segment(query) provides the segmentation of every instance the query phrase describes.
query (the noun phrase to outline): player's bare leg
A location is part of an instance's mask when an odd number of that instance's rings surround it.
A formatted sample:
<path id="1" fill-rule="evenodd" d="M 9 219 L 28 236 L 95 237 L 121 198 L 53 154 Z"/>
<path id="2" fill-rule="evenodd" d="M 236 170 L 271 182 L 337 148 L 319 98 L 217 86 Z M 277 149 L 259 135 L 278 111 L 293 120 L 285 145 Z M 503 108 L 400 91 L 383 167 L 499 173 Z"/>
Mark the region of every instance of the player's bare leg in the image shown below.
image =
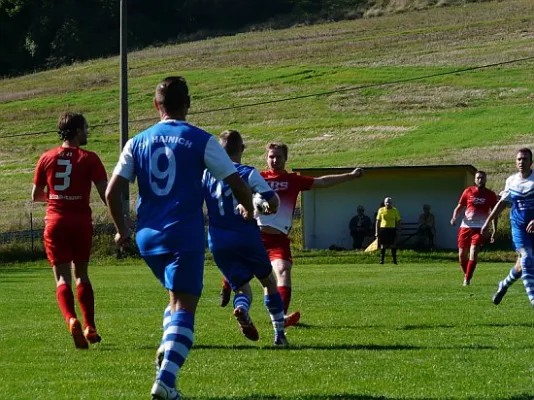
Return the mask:
<path id="1" fill-rule="evenodd" d="M 62 264 L 54 265 L 53 270 L 56 283 L 56 295 L 59 307 L 66 321 L 70 333 L 74 341 L 75 347 L 79 349 L 88 349 L 88 343 L 84 336 L 82 327 L 76 315 L 74 300 L 74 296 L 72 290 L 72 278 L 71 263 L 64 263 Z"/>
<path id="2" fill-rule="evenodd" d="M 292 289 L 291 280 L 291 274 L 292 264 L 289 260 L 276 259 L 271 261 L 277 280 L 277 289 L 281 297 L 284 304 L 284 312 L 286 316 L 285 327 L 296 325 L 300 319 L 300 313 L 298 311 L 288 314 L 289 305 L 290 305 Z"/>
<path id="3" fill-rule="evenodd" d="M 229 303 L 231 296 L 232 290 L 227 280 L 223 277 L 222 281 L 222 285 L 220 294 L 219 305 L 222 307 L 227 307 L 225 306 Z"/>
<path id="4" fill-rule="evenodd" d="M 233 314 L 237 321 L 241 331 L 245 337 L 253 341 L 259 340 L 259 334 L 250 317 L 249 312 L 252 299 L 252 291 L 249 283 L 242 286 L 235 292 L 234 301 L 234 309 Z"/>
<path id="5" fill-rule="evenodd" d="M 465 280 L 467 272 L 468 260 L 469 262 L 470 249 L 468 248 L 460 248 L 458 249 L 459 261 L 460 265 L 464 274 L 464 286 L 465 284 Z"/>
<path id="6" fill-rule="evenodd" d="M 471 245 L 470 249 L 469 250 L 469 257 L 466 270 L 464 282 L 464 286 L 469 286 L 478 262 L 478 255 L 480 251 L 480 246 L 478 245 Z"/>
<path id="7" fill-rule="evenodd" d="M 83 321 L 84 335 L 88 342 L 92 344 L 99 343 L 101 338 L 96 330 L 94 304 L 94 294 L 92 286 L 88 276 L 88 261 L 75 261 L 73 264 L 74 276 L 76 284 L 77 299 L 81 309 L 84 322 Z"/>
<path id="8" fill-rule="evenodd" d="M 275 335 L 274 342 L 275 346 L 289 346 L 284 331 L 285 319 L 282 299 L 278 291 L 276 275 L 272 272 L 266 277 L 259 280 L 264 288 L 264 303 L 270 315 Z"/>

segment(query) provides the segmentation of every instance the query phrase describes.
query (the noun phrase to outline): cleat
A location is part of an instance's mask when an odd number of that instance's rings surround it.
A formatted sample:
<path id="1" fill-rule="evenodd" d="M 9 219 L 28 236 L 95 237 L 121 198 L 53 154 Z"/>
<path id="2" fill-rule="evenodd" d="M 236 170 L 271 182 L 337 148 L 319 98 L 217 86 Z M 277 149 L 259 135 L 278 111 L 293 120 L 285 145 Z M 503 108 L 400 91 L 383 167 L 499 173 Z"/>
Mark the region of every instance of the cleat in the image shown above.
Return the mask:
<path id="1" fill-rule="evenodd" d="M 226 307 L 230 300 L 232 290 L 231 287 L 224 285 L 223 286 L 220 293 L 220 298 L 219 303 L 220 307 Z"/>
<path id="2" fill-rule="evenodd" d="M 506 288 L 501 288 L 500 284 L 499 287 L 499 288 L 495 293 L 492 299 L 493 303 L 493 304 L 498 305 L 500 304 L 508 289 Z"/>
<path id="3" fill-rule="evenodd" d="M 247 311 L 246 311 L 241 307 L 237 307 L 233 313 L 236 318 L 239 325 L 240 329 L 244 336 L 250 340 L 255 341 L 259 340 L 259 334 L 253 323 Z"/>
<path id="4" fill-rule="evenodd" d="M 84 335 L 86 339 L 90 344 L 94 344 L 102 342 L 101 341 L 101 337 L 93 327 L 87 326 L 84 331 Z"/>
<path id="5" fill-rule="evenodd" d="M 285 318 L 284 327 L 288 327 L 296 325 L 299 321 L 301 316 L 300 312 L 297 311 L 287 315 L 283 318 Z"/>
<path id="6" fill-rule="evenodd" d="M 470 286 L 470 280 L 467 280 L 467 279 L 463 281 L 463 285 L 464 287 L 469 286 Z"/>
<path id="7" fill-rule="evenodd" d="M 151 392 L 152 400 L 180 400 L 181 398 L 180 392 L 176 388 L 172 388 L 168 386 L 160 380 L 156 380 L 152 388 Z"/>
<path id="8" fill-rule="evenodd" d="M 75 318 L 71 318 L 69 322 L 69 331 L 74 341 L 75 347 L 78 349 L 88 349 L 88 343 L 86 339 L 83 334 L 81 323 Z"/>
<path id="9" fill-rule="evenodd" d="M 164 345 L 160 345 L 156 353 L 156 359 L 154 363 L 156 367 L 156 375 L 158 375 L 163 361 L 164 359 L 165 352 L 165 348 Z"/>
<path id="10" fill-rule="evenodd" d="M 289 343 L 286 338 L 284 333 L 280 334 L 276 334 L 274 340 L 274 346 L 281 347 L 288 347 L 289 345 Z"/>

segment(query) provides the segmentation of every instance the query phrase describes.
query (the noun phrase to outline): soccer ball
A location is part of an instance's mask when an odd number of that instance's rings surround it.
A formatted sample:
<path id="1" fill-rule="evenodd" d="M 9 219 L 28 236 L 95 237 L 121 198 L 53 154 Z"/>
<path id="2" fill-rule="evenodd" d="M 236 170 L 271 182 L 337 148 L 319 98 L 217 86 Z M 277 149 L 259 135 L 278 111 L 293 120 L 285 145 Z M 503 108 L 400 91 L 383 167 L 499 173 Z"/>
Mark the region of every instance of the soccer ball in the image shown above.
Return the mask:
<path id="1" fill-rule="evenodd" d="M 255 211 L 260 214 L 265 214 L 266 208 L 268 204 L 268 203 L 259 193 L 255 193 L 253 196 L 253 203 Z"/>

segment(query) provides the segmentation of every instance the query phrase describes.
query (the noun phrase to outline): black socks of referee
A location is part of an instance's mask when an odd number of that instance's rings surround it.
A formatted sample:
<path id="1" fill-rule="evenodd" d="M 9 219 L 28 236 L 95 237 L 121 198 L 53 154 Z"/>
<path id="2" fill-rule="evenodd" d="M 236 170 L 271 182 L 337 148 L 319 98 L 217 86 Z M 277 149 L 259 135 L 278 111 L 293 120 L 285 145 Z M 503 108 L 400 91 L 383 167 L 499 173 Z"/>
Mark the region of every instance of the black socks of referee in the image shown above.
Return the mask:
<path id="1" fill-rule="evenodd" d="M 397 249 L 395 248 L 391 248 L 391 252 L 394 265 L 395 264 L 397 264 Z M 380 257 L 380 263 L 383 264 L 384 262 L 384 261 L 386 250 L 385 248 L 381 248 Z"/>

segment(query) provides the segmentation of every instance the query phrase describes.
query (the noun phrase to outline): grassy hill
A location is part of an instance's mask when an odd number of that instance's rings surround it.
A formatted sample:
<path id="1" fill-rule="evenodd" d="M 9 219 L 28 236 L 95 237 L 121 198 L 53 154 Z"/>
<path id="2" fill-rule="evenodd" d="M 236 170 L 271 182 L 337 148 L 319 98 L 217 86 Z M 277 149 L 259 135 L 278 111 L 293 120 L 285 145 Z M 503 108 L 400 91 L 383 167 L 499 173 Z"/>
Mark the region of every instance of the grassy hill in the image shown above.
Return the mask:
<path id="1" fill-rule="evenodd" d="M 153 90 L 160 79 L 171 74 L 184 74 L 190 85 L 193 103 L 189 120 L 215 134 L 230 127 L 242 131 L 248 144 L 245 162 L 262 167 L 264 143 L 269 140 L 281 140 L 290 144 L 290 167 L 406 165 L 450 163 L 469 163 L 490 172 L 490 185 L 498 189 L 513 170 L 512 158 L 517 146 L 533 145 L 534 107 L 533 61 L 512 64 L 426 79 L 221 112 L 205 112 L 212 109 L 374 84 L 380 84 L 534 55 L 534 3 L 530 0 L 509 0 L 501 2 L 478 3 L 416 11 L 380 17 L 282 30 L 257 32 L 132 52 L 129 57 L 130 120 L 157 117 L 152 105 Z M 54 129 L 58 114 L 66 109 L 83 112 L 91 124 L 118 122 L 119 60 L 115 57 L 73 65 L 66 68 L 0 81 L 0 206 L 3 211 L 0 220 L 0 231 L 28 227 L 29 197 L 33 168 L 42 151 L 59 143 L 54 133 L 8 138 L 13 134 Z M 88 149 L 99 152 L 109 171 L 118 158 L 118 124 L 91 129 Z M 150 125 L 150 121 L 130 123 L 131 135 Z M 95 198 L 95 213 L 98 218 L 105 212 Z M 43 215 L 43 208 L 38 205 L 37 215 Z"/>

